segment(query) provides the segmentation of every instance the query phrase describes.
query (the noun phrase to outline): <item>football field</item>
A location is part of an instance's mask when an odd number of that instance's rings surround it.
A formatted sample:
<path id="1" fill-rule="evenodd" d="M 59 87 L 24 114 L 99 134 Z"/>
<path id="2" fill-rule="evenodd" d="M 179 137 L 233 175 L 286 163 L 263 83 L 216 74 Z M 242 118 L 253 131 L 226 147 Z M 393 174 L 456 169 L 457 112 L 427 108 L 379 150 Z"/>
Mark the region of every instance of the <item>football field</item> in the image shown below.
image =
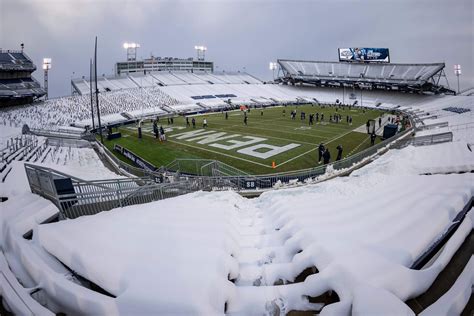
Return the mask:
<path id="1" fill-rule="evenodd" d="M 341 145 L 343 149 L 343 158 L 358 152 L 370 146 L 369 136 L 365 131 L 365 125 L 368 119 L 377 119 L 385 113 L 381 111 L 368 109 L 334 107 L 310 105 L 300 105 L 298 106 L 281 106 L 262 109 L 252 109 L 248 112 L 237 110 L 227 112 L 209 113 L 200 115 L 188 116 L 189 126 L 184 116 L 176 116 L 169 125 L 167 118 L 161 118 L 157 125 L 163 127 L 166 135 L 166 142 L 155 138 L 152 122 L 142 123 L 142 138 L 138 139 L 138 125 L 131 125 L 120 127 L 122 138 L 106 141 L 106 146 L 113 151 L 115 143 L 133 152 L 158 167 L 167 165 L 177 158 L 208 159 L 215 159 L 251 174 L 264 174 L 309 168 L 318 165 L 318 147 L 321 142 L 330 149 L 332 163 L 337 157 L 336 146 Z M 309 125 L 309 115 L 318 113 L 319 120 Z M 329 121 L 336 114 L 342 117 L 341 122 Z M 119 153 L 113 152 L 122 160 L 130 162 Z M 347 116 L 352 116 L 352 124 L 347 122 Z M 290 114 L 296 110 L 296 115 L 293 120 Z M 305 112 L 305 119 L 301 118 L 301 112 Z M 205 119 L 208 127 L 202 126 Z M 196 125 L 191 124 L 194 118 Z M 245 122 L 245 114 L 247 118 L 247 126 Z M 323 114 L 324 120 L 320 121 Z M 380 141 L 378 136 L 376 142 Z"/>

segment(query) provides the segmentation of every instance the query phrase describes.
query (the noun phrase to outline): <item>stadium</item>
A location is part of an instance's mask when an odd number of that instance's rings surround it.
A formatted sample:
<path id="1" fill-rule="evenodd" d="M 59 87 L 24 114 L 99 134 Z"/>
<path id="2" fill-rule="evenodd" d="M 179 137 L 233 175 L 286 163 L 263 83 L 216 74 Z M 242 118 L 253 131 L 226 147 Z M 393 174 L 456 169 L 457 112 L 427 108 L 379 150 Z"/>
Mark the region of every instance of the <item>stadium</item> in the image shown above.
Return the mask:
<path id="1" fill-rule="evenodd" d="M 449 85 L 447 64 L 441 59 L 398 63 L 397 48 L 339 47 L 336 54 L 323 60 L 278 58 L 270 63 L 273 79 L 262 79 L 250 69 L 225 70 L 207 56 L 206 46 L 196 45 L 196 58 L 158 57 L 140 58 L 137 43 L 123 43 L 127 59 L 114 61 L 113 73 L 98 75 L 101 60 L 112 60 L 112 55 L 99 60 L 101 39 L 96 38 L 85 76 L 70 76 L 67 96 L 51 96 L 48 90 L 48 72 L 54 73 L 54 59 L 43 59 L 44 84 L 33 77 L 37 67 L 25 47 L 0 49 L 0 315 L 472 315 L 474 275 L 474 87 L 456 89 Z"/>

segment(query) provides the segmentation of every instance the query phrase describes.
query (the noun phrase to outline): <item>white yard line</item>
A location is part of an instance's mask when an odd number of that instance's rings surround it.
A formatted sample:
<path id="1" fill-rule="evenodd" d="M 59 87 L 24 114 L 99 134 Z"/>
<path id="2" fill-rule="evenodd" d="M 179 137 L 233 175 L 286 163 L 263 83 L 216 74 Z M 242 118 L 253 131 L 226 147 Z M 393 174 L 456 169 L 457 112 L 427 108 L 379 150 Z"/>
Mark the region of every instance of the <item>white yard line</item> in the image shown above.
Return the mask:
<path id="1" fill-rule="evenodd" d="M 303 156 L 317 149 L 317 147 L 314 148 L 306 152 L 292 158 L 284 162 L 277 165 L 276 168 L 294 160 Z M 327 145 L 340 138 L 354 131 L 352 130 L 351 130 L 347 132 L 334 138 L 329 140 L 330 141 L 324 143 Z"/>
<path id="2" fill-rule="evenodd" d="M 316 147 L 303 153 L 288 160 L 282 163 L 276 165 L 276 169 L 277 168 L 287 163 L 292 161 L 305 155 L 311 152 L 316 150 L 318 148 Z"/>

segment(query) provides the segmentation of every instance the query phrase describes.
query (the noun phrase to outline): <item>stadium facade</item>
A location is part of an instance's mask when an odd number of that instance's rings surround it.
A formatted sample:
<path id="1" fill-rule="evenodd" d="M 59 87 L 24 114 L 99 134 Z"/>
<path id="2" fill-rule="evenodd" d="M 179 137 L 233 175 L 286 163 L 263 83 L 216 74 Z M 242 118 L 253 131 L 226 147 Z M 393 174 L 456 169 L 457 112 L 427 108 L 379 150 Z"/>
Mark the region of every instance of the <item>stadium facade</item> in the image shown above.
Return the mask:
<path id="1" fill-rule="evenodd" d="M 435 93 L 456 94 L 453 90 L 449 89 L 449 84 L 444 73 L 445 63 L 417 64 L 375 63 L 376 62 L 366 63 L 343 62 L 292 60 L 279 59 L 278 62 L 283 73 L 283 76 L 277 80 L 287 84 L 307 84 L 316 86 L 339 87 L 355 87 L 361 89 L 371 89 L 394 90 L 405 92 L 420 93 Z M 441 85 L 441 79 L 445 79 L 448 87 Z"/>
<path id="2" fill-rule="evenodd" d="M 117 76 L 135 73 L 141 73 L 146 74 L 147 72 L 158 71 L 183 71 L 194 72 L 201 71 L 212 72 L 214 69 L 214 65 L 212 61 L 196 60 L 192 58 L 157 57 L 152 56 L 141 61 L 137 60 L 129 60 L 115 63 L 115 73 Z"/>

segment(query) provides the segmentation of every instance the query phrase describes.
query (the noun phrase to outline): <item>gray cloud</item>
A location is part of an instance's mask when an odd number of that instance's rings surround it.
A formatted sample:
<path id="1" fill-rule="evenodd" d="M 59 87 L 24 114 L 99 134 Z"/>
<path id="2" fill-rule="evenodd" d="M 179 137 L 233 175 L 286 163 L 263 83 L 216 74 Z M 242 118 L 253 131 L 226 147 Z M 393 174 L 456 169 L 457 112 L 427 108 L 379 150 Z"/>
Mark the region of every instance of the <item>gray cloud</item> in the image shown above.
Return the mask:
<path id="1" fill-rule="evenodd" d="M 38 66 L 43 57 L 52 57 L 53 69 L 50 74 L 50 92 L 52 96 L 66 95 L 70 93 L 69 81 L 73 73 L 75 77 L 87 74 L 95 35 L 99 35 L 99 73 L 111 74 L 116 61 L 125 59 L 125 53 L 121 45 L 125 41 L 135 41 L 140 43 L 139 56 L 147 57 L 152 53 L 156 56 L 194 57 L 193 45 L 204 44 L 208 47 L 207 58 L 214 61 L 220 70 L 241 70 L 244 66 L 247 71 L 263 79 L 269 79 L 268 62 L 280 58 L 290 58 L 320 60 L 337 60 L 337 47 L 360 46 L 390 47 L 392 62 L 446 62 L 446 71 L 452 86 L 456 83 L 452 69 L 454 62 L 463 65 L 462 87 L 474 86 L 474 71 L 473 52 L 474 38 L 473 5 L 471 0 L 407 0 L 389 1 L 371 0 L 363 1 L 351 0 L 303 1 L 223 1 L 76 0 L 0 0 L 0 48 L 18 48 L 21 42 L 25 43 L 27 52 Z M 42 79 L 41 71 L 36 71 L 35 78 Z"/>

